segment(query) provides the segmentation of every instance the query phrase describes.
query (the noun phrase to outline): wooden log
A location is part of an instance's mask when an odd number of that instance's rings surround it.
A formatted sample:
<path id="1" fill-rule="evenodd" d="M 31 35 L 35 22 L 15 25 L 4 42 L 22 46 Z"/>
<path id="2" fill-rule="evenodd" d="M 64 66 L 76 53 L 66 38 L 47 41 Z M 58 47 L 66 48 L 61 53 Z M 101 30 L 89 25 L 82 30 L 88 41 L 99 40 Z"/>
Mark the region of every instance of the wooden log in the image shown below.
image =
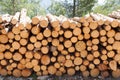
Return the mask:
<path id="1" fill-rule="evenodd" d="M 120 46 L 120 42 L 119 41 L 115 41 L 112 46 L 113 49 L 118 50 L 120 49 L 119 44 Z"/>
<path id="2" fill-rule="evenodd" d="M 73 63 L 72 60 L 66 60 L 64 65 L 66 66 L 64 67 L 72 67 Z"/>
<path id="3" fill-rule="evenodd" d="M 33 25 L 37 25 L 39 23 L 39 19 L 38 16 L 36 16 L 32 18 L 32 23 Z"/>
<path id="4" fill-rule="evenodd" d="M 27 41 L 28 43 L 27 39 L 20 39 L 19 43 L 21 43 L 19 44 L 23 46 L 27 45 Z"/>
<path id="5" fill-rule="evenodd" d="M 0 45 L 0 52 L 4 52 L 6 50 L 5 45 L 1 44 Z"/>
<path id="6" fill-rule="evenodd" d="M 115 60 L 113 60 L 109 62 L 109 67 L 114 71 L 118 70 L 117 69 L 117 64 Z"/>
<path id="7" fill-rule="evenodd" d="M 52 66 L 48 66 L 48 73 L 53 75 L 54 74 L 55 74 L 57 70 L 54 66 L 50 65 Z"/>
<path id="8" fill-rule="evenodd" d="M 32 43 L 28 43 L 30 44 L 27 44 L 27 49 L 29 50 L 33 50 L 34 49 L 34 45 Z"/>
<path id="9" fill-rule="evenodd" d="M 92 39 L 92 43 L 96 45 L 97 44 L 99 44 L 99 39 Z"/>
<path id="10" fill-rule="evenodd" d="M 118 27 L 119 23 L 117 20 L 113 20 L 111 23 L 111 26 L 114 28 Z"/>
<path id="11" fill-rule="evenodd" d="M 105 36 L 107 32 L 105 31 L 107 30 L 102 29 L 104 30 L 100 30 L 99 34 L 100 32 L 100 36 Z"/>
<path id="12" fill-rule="evenodd" d="M 109 51 L 107 54 L 108 58 L 113 58 L 115 56 L 115 52 L 113 51 Z"/>
<path id="13" fill-rule="evenodd" d="M 80 52 L 80 56 L 83 58 L 87 57 L 88 53 L 86 50 L 84 50 Z"/>
<path id="14" fill-rule="evenodd" d="M 15 35 L 15 40 L 18 41 L 21 39 L 20 35 Z"/>
<path id="15" fill-rule="evenodd" d="M 10 39 L 14 39 L 14 33 L 12 32 L 8 32 L 7 35 L 8 38 Z"/>
<path id="16" fill-rule="evenodd" d="M 20 46 L 19 42 L 15 41 L 12 43 L 12 47 L 16 50 L 17 50 L 21 47 Z"/>
<path id="17" fill-rule="evenodd" d="M 34 26 L 34 28 L 33 26 L 31 30 L 32 34 L 36 35 L 40 32 L 40 28 L 38 26 Z"/>
<path id="18" fill-rule="evenodd" d="M 86 26 L 87 27 L 83 27 L 82 31 L 83 29 L 83 33 L 87 34 L 90 33 L 90 28 Z"/>
<path id="19" fill-rule="evenodd" d="M 100 52 L 98 51 L 94 51 L 93 54 L 94 57 L 98 58 L 100 56 Z"/>
<path id="20" fill-rule="evenodd" d="M 45 76 L 49 74 L 47 70 L 44 70 L 42 73 L 43 76 Z"/>
<path id="21" fill-rule="evenodd" d="M 83 71 L 82 73 L 83 77 L 88 77 L 90 73 L 88 72 L 90 71 Z"/>
<path id="22" fill-rule="evenodd" d="M 93 77 L 97 77 L 99 74 L 100 73 L 98 69 L 96 67 L 94 70 L 93 68 L 90 72 L 90 75 Z"/>
<path id="23" fill-rule="evenodd" d="M 90 34 L 84 34 L 84 39 L 88 40 L 90 38 Z"/>
<path id="24" fill-rule="evenodd" d="M 73 35 L 78 36 L 80 33 L 81 35 L 81 29 L 77 27 L 73 30 Z"/>
<path id="25" fill-rule="evenodd" d="M 71 37 L 71 41 L 72 43 L 76 43 L 78 40 L 78 38 L 76 37 Z"/>
<path id="26" fill-rule="evenodd" d="M 107 33 L 107 37 L 114 37 L 115 36 L 115 32 L 112 28 L 112 30 L 109 30 Z"/>
<path id="27" fill-rule="evenodd" d="M 35 36 L 31 36 L 30 38 L 30 42 L 33 43 L 35 43 L 37 40 Z"/>
<path id="28" fill-rule="evenodd" d="M 118 31 L 115 35 L 115 40 L 120 40 L 120 33 Z"/>
<path id="29" fill-rule="evenodd" d="M 87 60 L 83 60 L 83 65 L 88 66 L 90 62 Z"/>
<path id="30" fill-rule="evenodd" d="M 74 64 L 77 65 L 81 65 L 82 63 L 82 59 L 80 57 L 76 57 L 74 60 Z"/>
<path id="31" fill-rule="evenodd" d="M 29 32 L 25 30 L 23 31 L 21 31 L 20 34 L 21 38 L 28 38 L 29 34 Z"/>
<path id="32" fill-rule="evenodd" d="M 84 65 L 80 65 L 80 67 L 79 67 L 81 72 L 86 71 L 87 67 Z"/>
<path id="33" fill-rule="evenodd" d="M 39 72 L 40 71 L 40 67 L 41 66 L 37 65 L 33 67 L 33 69 L 35 72 Z"/>
<path id="34" fill-rule="evenodd" d="M 70 55 L 69 54 L 65 56 L 67 60 L 68 59 L 69 60 L 70 59 Z"/>
<path id="35" fill-rule="evenodd" d="M 67 38 L 71 38 L 73 34 L 72 33 L 70 30 L 68 30 L 64 32 L 64 37 Z"/>
<path id="36" fill-rule="evenodd" d="M 68 48 L 68 52 L 72 53 L 75 52 L 75 48 L 72 46 Z"/>
<path id="37" fill-rule="evenodd" d="M 41 52 L 44 54 L 48 54 L 49 50 L 48 47 L 41 47 Z"/>
<path id="38" fill-rule="evenodd" d="M 44 37 L 42 33 L 38 33 L 36 37 L 38 41 L 39 40 L 42 40 Z"/>
<path id="39" fill-rule="evenodd" d="M 40 48 L 41 47 L 41 43 L 38 41 L 34 43 L 34 47 L 36 48 Z"/>
<path id="40" fill-rule="evenodd" d="M 17 77 L 21 77 L 22 76 L 21 72 L 22 71 L 18 69 L 14 69 L 12 75 L 13 73 L 13 76 Z"/>
<path id="41" fill-rule="evenodd" d="M 56 38 L 56 37 L 60 36 L 59 35 L 58 31 L 52 31 L 52 37 Z"/>
<path id="42" fill-rule="evenodd" d="M 41 58 L 41 63 L 45 65 L 51 64 L 50 63 L 50 57 L 47 55 L 43 55 Z"/>
<path id="43" fill-rule="evenodd" d="M 38 19 L 40 19 L 40 23 L 39 21 L 40 27 L 45 28 L 48 26 L 48 22 L 49 23 L 47 18 L 42 16 Z"/>
<path id="44" fill-rule="evenodd" d="M 58 62 L 63 63 L 65 62 L 65 56 L 61 55 L 59 55 L 57 59 Z"/>
<path id="45" fill-rule="evenodd" d="M 33 68 L 33 66 L 31 62 L 27 62 L 25 65 L 26 68 L 29 69 Z"/>
<path id="46" fill-rule="evenodd" d="M 29 51 L 28 51 L 25 53 L 25 57 L 29 59 L 32 59 L 33 57 L 33 52 Z"/>
<path id="47" fill-rule="evenodd" d="M 115 54 L 114 59 L 116 61 L 120 61 L 120 56 L 119 58 L 120 54 Z"/>
<path id="48" fill-rule="evenodd" d="M 59 44 L 57 47 L 58 52 L 59 51 L 62 51 L 64 48 L 63 44 Z"/>
<path id="49" fill-rule="evenodd" d="M 75 74 L 75 69 L 73 68 L 68 68 L 67 70 L 67 74 L 71 76 Z"/>
<path id="50" fill-rule="evenodd" d="M 20 61 L 22 59 L 22 55 L 20 53 L 16 52 L 13 56 L 13 60 L 18 61 Z"/>
<path id="51" fill-rule="evenodd" d="M 60 71 L 56 71 L 55 75 L 58 76 L 62 76 L 62 72 Z"/>
<path id="52" fill-rule="evenodd" d="M 107 31 L 111 30 L 111 26 L 110 25 L 106 25 L 105 28 L 106 32 Z"/>
<path id="53" fill-rule="evenodd" d="M 25 69 L 21 71 L 22 76 L 25 77 L 29 77 L 31 75 L 31 71 L 27 69 Z"/>
<path id="54" fill-rule="evenodd" d="M 90 63 L 88 67 L 90 68 L 88 69 L 94 69 L 95 67 L 96 66 L 92 63 Z"/>
<path id="55" fill-rule="evenodd" d="M 70 40 L 66 40 L 64 43 L 65 48 L 68 48 L 72 46 L 72 42 Z"/>
<path id="56" fill-rule="evenodd" d="M 18 27 L 14 27 L 13 26 L 12 31 L 14 34 L 19 34 L 20 33 L 20 29 Z"/>
<path id="57" fill-rule="evenodd" d="M 112 74 L 112 76 L 115 78 L 119 78 L 120 76 L 120 69 L 116 69 L 115 72 L 113 69 Z"/>
<path id="58" fill-rule="evenodd" d="M 26 47 L 21 47 L 20 46 L 19 51 L 21 54 L 25 54 L 26 50 L 27 51 Z"/>
<path id="59" fill-rule="evenodd" d="M 105 55 L 102 55 L 100 56 L 101 60 L 107 60 L 107 55 L 103 54 Z"/>
<path id="60" fill-rule="evenodd" d="M 56 62 L 56 57 L 51 57 L 50 61 L 51 59 L 51 62 Z"/>
<path id="61" fill-rule="evenodd" d="M 43 65 L 41 65 L 41 70 L 45 71 L 47 68 L 47 66 Z"/>
<path id="62" fill-rule="evenodd" d="M 83 40 L 83 38 L 84 38 L 82 34 L 81 34 L 79 35 L 78 36 L 78 40 Z"/>
<path id="63" fill-rule="evenodd" d="M 62 36 L 60 36 L 59 39 L 60 42 L 63 42 L 64 41 L 64 37 Z"/>
<path id="64" fill-rule="evenodd" d="M 93 60 L 93 63 L 96 65 L 100 64 L 100 60 L 97 58 Z"/>
<path id="65" fill-rule="evenodd" d="M 104 71 L 108 69 L 107 65 L 103 64 L 99 64 L 98 67 L 98 68 L 100 71 Z"/>
<path id="66" fill-rule="evenodd" d="M 75 45 L 75 47 L 77 51 L 81 51 L 86 49 L 86 44 L 82 41 L 78 41 Z"/>
<path id="67" fill-rule="evenodd" d="M 52 51 L 53 56 L 58 56 L 58 51 L 54 51 L 53 53 Z"/>
<path id="68" fill-rule="evenodd" d="M 91 54 L 88 54 L 87 56 L 87 60 L 92 61 L 94 58 L 95 57 Z"/>
<path id="69" fill-rule="evenodd" d="M 32 26 L 30 23 L 26 23 L 26 26 L 25 26 L 27 30 L 31 30 Z"/>
<path id="70" fill-rule="evenodd" d="M 48 41 L 45 39 L 44 38 L 41 42 L 41 43 L 43 46 L 47 46 L 48 45 Z"/>
<path id="71" fill-rule="evenodd" d="M 16 65 L 19 70 L 22 70 L 26 68 L 26 65 L 19 63 Z"/>
<path id="72" fill-rule="evenodd" d="M 57 39 L 53 39 L 52 42 L 53 47 L 54 46 L 58 46 L 59 44 L 59 40 Z"/>
<path id="73" fill-rule="evenodd" d="M 8 60 L 4 60 L 4 59 L 0 61 L 0 63 L 2 66 L 6 66 L 8 62 L 6 61 Z"/>
<path id="74" fill-rule="evenodd" d="M 54 62 L 54 67 L 58 69 L 60 68 L 60 64 L 56 62 L 55 64 Z"/>
<path id="75" fill-rule="evenodd" d="M 12 57 L 12 53 L 10 52 L 6 52 L 5 51 L 4 56 L 6 59 L 11 59 Z"/>
<path id="76" fill-rule="evenodd" d="M 95 22 L 90 22 L 90 26 L 89 24 L 90 29 L 95 30 L 98 26 L 97 22 L 93 21 Z"/>
<path id="77" fill-rule="evenodd" d="M 115 38 L 108 38 L 107 42 L 110 44 L 113 44 L 115 40 L 113 39 Z"/>
<path id="78" fill-rule="evenodd" d="M 43 35 L 46 37 L 50 37 L 52 33 L 51 33 L 50 29 L 46 28 L 43 32 Z"/>
<path id="79" fill-rule="evenodd" d="M 38 60 L 41 59 L 41 54 L 37 52 L 35 52 L 33 56 L 34 56 L 34 58 Z"/>
<path id="80" fill-rule="evenodd" d="M 0 34 L 0 43 L 3 43 L 4 44 L 8 42 L 8 37 L 6 35 L 2 34 L 1 36 Z"/>
<path id="81" fill-rule="evenodd" d="M 99 36 L 99 32 L 97 30 L 93 30 L 91 33 L 91 37 L 94 38 L 100 37 Z"/>
<path id="82" fill-rule="evenodd" d="M 1 68 L 0 73 L 2 76 L 6 76 L 7 74 L 7 70 L 6 69 L 2 69 Z"/>

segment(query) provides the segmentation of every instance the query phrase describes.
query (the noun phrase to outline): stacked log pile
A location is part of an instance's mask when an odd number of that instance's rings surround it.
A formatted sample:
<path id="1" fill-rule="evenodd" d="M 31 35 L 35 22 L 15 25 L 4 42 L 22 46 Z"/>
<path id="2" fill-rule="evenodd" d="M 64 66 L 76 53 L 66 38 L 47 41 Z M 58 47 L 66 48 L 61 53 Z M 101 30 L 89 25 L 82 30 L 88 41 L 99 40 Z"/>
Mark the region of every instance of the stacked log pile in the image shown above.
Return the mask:
<path id="1" fill-rule="evenodd" d="M 8 15 L 4 15 L 0 17 L 0 74 L 4 76 L 8 75 L 12 75 L 16 77 L 27 77 L 34 73 L 39 76 L 46 75 L 54 75 L 61 76 L 64 74 L 73 75 L 79 72 L 80 74 L 81 72 L 84 77 L 92 76 L 93 77 L 98 77 L 96 76 L 101 75 L 104 77 L 108 77 L 112 72 L 112 76 L 116 78 L 120 76 L 120 67 L 119 69 L 120 61 L 120 21 L 103 15 L 97 14 L 91 14 L 89 15 L 91 16 L 79 18 L 81 17 L 68 18 L 61 16 L 58 17 L 54 15 L 49 14 L 46 16 L 36 16 L 31 19 L 27 16 L 26 15 L 26 11 L 24 8 L 21 12 L 17 12 L 14 16 Z"/>

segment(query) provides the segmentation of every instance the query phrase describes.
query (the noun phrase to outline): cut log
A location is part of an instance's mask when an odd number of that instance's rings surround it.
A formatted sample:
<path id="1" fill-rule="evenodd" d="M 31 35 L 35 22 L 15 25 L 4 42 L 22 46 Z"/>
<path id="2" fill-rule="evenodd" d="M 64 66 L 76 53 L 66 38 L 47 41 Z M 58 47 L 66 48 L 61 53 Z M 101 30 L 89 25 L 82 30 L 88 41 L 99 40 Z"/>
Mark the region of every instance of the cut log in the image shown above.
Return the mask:
<path id="1" fill-rule="evenodd" d="M 14 69 L 13 72 L 13 76 L 17 77 L 21 77 L 22 75 L 20 70 L 16 69 Z"/>
<path id="2" fill-rule="evenodd" d="M 114 71 L 118 70 L 117 69 L 117 65 L 116 61 L 113 60 L 109 62 L 109 67 Z"/>
<path id="3" fill-rule="evenodd" d="M 0 34 L 0 43 L 3 43 L 4 44 L 8 42 L 8 37 L 7 36 L 2 34 L 1 36 Z"/>
<path id="4" fill-rule="evenodd" d="M 86 49 L 86 44 L 82 41 L 78 41 L 75 45 L 75 47 L 77 51 L 81 51 Z"/>
<path id="5" fill-rule="evenodd" d="M 93 68 L 90 72 L 90 75 L 93 77 L 97 77 L 99 74 L 100 73 L 98 69 L 96 67 L 94 70 Z"/>
<path id="6" fill-rule="evenodd" d="M 75 74 L 75 69 L 74 68 L 70 68 L 68 69 L 67 70 L 67 74 L 71 76 Z"/>
<path id="7" fill-rule="evenodd" d="M 31 71 L 27 69 L 25 69 L 21 71 L 21 73 L 23 77 L 27 77 L 31 75 Z"/>
<path id="8" fill-rule="evenodd" d="M 20 61 L 22 59 L 22 55 L 19 53 L 15 53 L 13 56 L 13 60 L 18 61 Z"/>
<path id="9" fill-rule="evenodd" d="M 45 65 L 51 64 L 50 63 L 50 57 L 47 55 L 43 55 L 41 58 L 41 63 Z"/>
<path id="10" fill-rule="evenodd" d="M 54 74 L 56 73 L 57 69 L 53 66 L 49 66 L 48 69 L 48 73 L 53 75 Z"/>
<path id="11" fill-rule="evenodd" d="M 82 63 L 82 59 L 78 57 L 77 56 L 74 60 L 74 64 L 77 65 L 81 65 Z"/>
<path id="12" fill-rule="evenodd" d="M 19 42 L 15 41 L 12 43 L 12 45 L 13 49 L 17 50 L 21 47 L 20 46 Z"/>
<path id="13" fill-rule="evenodd" d="M 34 26 L 34 28 L 33 26 L 31 30 L 32 34 L 36 35 L 40 32 L 40 28 L 38 26 Z"/>

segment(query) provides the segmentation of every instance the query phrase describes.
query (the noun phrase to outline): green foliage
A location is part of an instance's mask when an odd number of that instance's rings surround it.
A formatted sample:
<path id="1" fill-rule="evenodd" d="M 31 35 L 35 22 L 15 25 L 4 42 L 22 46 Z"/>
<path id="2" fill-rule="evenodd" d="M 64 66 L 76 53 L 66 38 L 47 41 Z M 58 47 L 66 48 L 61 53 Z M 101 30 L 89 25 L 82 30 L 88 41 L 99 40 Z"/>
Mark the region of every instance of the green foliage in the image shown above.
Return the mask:
<path id="1" fill-rule="evenodd" d="M 28 11 L 28 16 L 32 17 L 36 15 L 44 15 L 45 13 L 45 9 L 40 6 L 40 0 L 1 0 L 0 3 L 0 10 L 2 14 L 6 13 L 14 15 L 18 10 L 19 12 L 22 8 L 26 8 Z"/>
<path id="2" fill-rule="evenodd" d="M 63 1 L 59 2 L 61 1 L 56 1 L 52 0 L 51 2 L 53 3 L 51 5 L 48 9 L 48 11 L 53 14 L 58 15 L 62 14 L 63 15 L 67 15 L 68 17 L 81 16 L 82 16 L 90 12 L 91 12 L 92 8 L 96 2 L 98 0 L 72 0 L 72 3 L 71 0 L 67 0 Z"/>
<path id="3" fill-rule="evenodd" d="M 107 15 L 113 11 L 119 9 L 120 9 L 120 0 L 106 0 L 105 4 L 96 6 L 93 10 L 95 13 L 100 13 L 106 15 Z"/>
<path id="4" fill-rule="evenodd" d="M 65 15 L 66 13 L 66 8 L 62 6 L 64 5 L 62 3 L 64 2 L 54 1 L 56 0 L 51 0 L 52 4 L 51 4 L 49 8 L 48 6 L 48 11 L 52 14 L 59 16 L 60 15 Z"/>

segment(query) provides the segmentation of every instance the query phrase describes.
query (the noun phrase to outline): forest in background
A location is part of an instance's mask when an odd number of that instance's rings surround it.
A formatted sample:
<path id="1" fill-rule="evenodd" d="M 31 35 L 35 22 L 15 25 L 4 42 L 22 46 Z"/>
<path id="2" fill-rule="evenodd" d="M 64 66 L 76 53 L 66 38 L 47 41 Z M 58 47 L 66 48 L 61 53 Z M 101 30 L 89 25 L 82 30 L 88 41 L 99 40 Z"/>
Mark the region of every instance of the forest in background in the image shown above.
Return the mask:
<path id="1" fill-rule="evenodd" d="M 32 17 L 36 15 L 44 15 L 48 13 L 50 13 L 58 16 L 60 15 L 64 15 L 68 17 L 73 17 L 78 16 L 80 17 L 85 15 L 91 12 L 98 13 L 100 13 L 106 15 L 112 12 L 112 11 L 120 9 L 120 0 L 105 0 L 104 3 L 105 4 L 98 4 L 98 0 L 51 0 L 51 4 L 46 10 L 45 7 L 42 7 L 41 4 L 40 4 L 42 0 L 0 0 L 0 14 L 5 14 L 7 13 L 13 15 L 18 11 L 19 11 L 23 8 L 26 8 L 28 11 L 28 16 Z"/>

